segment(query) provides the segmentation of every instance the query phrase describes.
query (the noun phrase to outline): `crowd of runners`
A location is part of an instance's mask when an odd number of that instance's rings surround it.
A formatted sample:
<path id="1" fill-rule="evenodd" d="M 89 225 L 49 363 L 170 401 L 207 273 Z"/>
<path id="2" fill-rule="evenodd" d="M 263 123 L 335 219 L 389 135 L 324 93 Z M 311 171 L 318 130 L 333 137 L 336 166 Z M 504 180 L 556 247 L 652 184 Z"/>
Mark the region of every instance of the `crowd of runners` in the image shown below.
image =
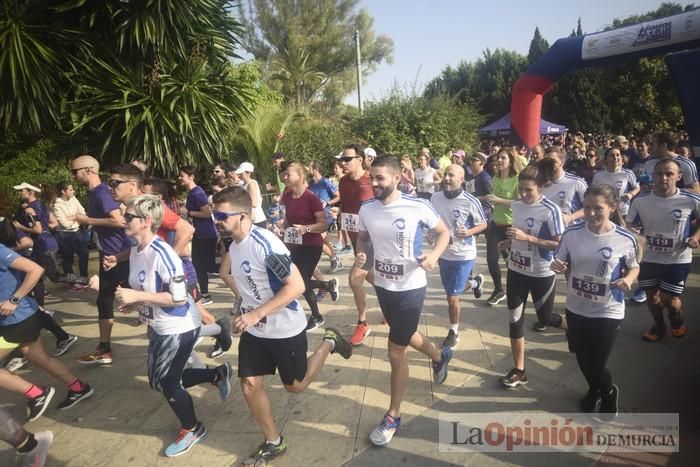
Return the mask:
<path id="1" fill-rule="evenodd" d="M 237 371 L 243 396 L 265 440 L 242 464 L 256 466 L 286 452 L 285 440 L 276 426 L 263 376 L 278 373 L 286 391 L 298 394 L 314 380 L 331 353 L 348 360 L 372 331 L 367 319 L 368 302 L 376 299 L 388 329 L 388 359 L 391 365 L 389 408 L 368 437 L 375 446 L 388 445 L 401 425 L 401 404 L 409 382 L 408 348 L 417 349 L 431 360 L 435 384 L 445 382 L 453 349 L 459 345 L 460 326 L 469 326 L 469 318 L 462 319 L 460 302 L 465 293 L 479 299 L 490 288 L 487 306 L 497 306 L 505 300 L 513 366 L 499 381 L 508 389 L 527 384 L 524 317 L 529 296 L 537 318 L 533 332 L 559 328 L 587 383 L 578 409 L 611 421 L 617 415 L 620 390 L 606 366 L 625 315 L 625 299 L 646 302 L 653 321 L 642 339 L 653 343 L 669 334 L 681 339 L 687 332 L 681 299 L 700 236 L 697 220 L 700 203 L 698 176 L 694 163 L 680 154 L 678 136 L 664 131 L 635 143 L 634 150 L 622 135 L 597 146 L 580 140 L 546 142 L 529 150 L 493 144 L 469 156 L 461 149 L 436 159 L 426 147 L 420 151 L 415 170 L 409 156 L 378 155 L 373 149 L 350 143 L 333 160 L 333 176 L 322 174 L 329 161 L 291 162 L 280 152 L 272 156 L 275 180 L 261 187 L 252 164 L 220 162 L 213 170 L 210 195 L 200 186 L 196 167 L 181 167 L 177 181 L 187 193 L 186 203 L 178 205 L 171 182 L 148 177 L 148 168 L 138 160 L 101 172 L 98 160 L 85 154 L 70 162 L 74 182 L 61 184 L 55 200 L 45 200 L 46 189 L 25 182 L 15 187 L 22 203 L 16 213 L 10 211 L 11 200 L 3 200 L 0 228 L 0 357 L 8 362 L 0 371 L 0 387 L 27 397 L 27 423 L 37 419 L 47 410 L 58 389 L 34 384 L 14 372 L 27 362 L 67 385 L 66 396 L 57 409 L 67 410 L 93 396 L 94 389 L 60 359 L 78 339 L 64 330 L 44 304 L 44 279 L 69 284 L 76 293 L 88 287 L 97 291 L 98 342 L 94 351 L 76 358 L 80 365 L 120 365 L 111 345 L 115 311 L 134 314 L 147 336 L 146 368 L 150 386 L 161 393 L 179 421 L 179 433 L 163 454 L 172 458 L 188 451 L 206 436 L 206 425 L 197 416 L 187 388 L 206 383 L 215 385 L 224 402 L 232 391 L 233 366 L 227 362 L 214 368 L 207 367 L 194 349 L 203 336 L 215 339 L 209 357 L 223 356 L 239 334 Z M 0 409 L 0 437 L 17 449 L 19 465 L 42 465 L 54 436 L 49 432 L 31 433 L 5 411 Z M 343 269 L 342 256 L 355 255 L 347 278 L 358 314 L 353 334 L 346 339 L 336 328 L 327 325 L 318 302 L 339 299 L 339 281 L 334 275 Z M 426 292 L 427 274 L 438 268 L 446 299 L 445 316 L 450 319 L 444 340 L 434 343 L 418 330 Z M 205 308 L 211 302 L 208 277 L 215 272 L 231 290 L 231 314 L 218 318 Z M 99 250 L 99 273 L 88 277 L 88 244 L 95 240 Z M 556 274 L 564 275 L 565 309 L 555 313 Z M 322 341 L 309 355 L 306 332 L 323 327 Z M 48 356 L 39 337 L 44 328 L 56 337 L 56 348 Z M 490 280 L 474 269 L 478 255 L 485 254 Z M 72 183 L 87 188 L 87 207 L 78 203 Z M 318 266 L 323 255 L 331 266 L 323 273 Z M 374 287 L 374 298 L 366 296 L 365 281 Z M 500 260 L 506 262 L 506 277 L 502 277 Z M 72 264 L 77 253 L 79 275 Z"/>

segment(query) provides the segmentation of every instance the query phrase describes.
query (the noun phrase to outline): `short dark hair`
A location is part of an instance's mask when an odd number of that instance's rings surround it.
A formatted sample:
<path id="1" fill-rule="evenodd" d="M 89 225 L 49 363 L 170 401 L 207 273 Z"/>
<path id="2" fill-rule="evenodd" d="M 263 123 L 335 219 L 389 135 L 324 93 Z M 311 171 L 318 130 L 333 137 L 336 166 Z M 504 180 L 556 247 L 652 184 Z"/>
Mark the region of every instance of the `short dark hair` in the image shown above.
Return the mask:
<path id="1" fill-rule="evenodd" d="M 132 180 L 135 180 L 139 186 L 143 186 L 144 176 L 142 171 L 137 167 L 130 163 L 128 164 L 120 164 L 113 167 L 110 171 L 111 174 L 116 174 L 125 176 Z"/>
<path id="2" fill-rule="evenodd" d="M 680 174 L 681 170 L 681 167 L 679 162 L 675 159 L 660 159 L 654 166 L 654 172 L 656 171 L 656 167 L 657 167 L 661 165 L 670 164 L 668 163 L 675 165 L 679 172 Z"/>
<path id="3" fill-rule="evenodd" d="M 271 160 L 285 159 L 286 157 L 285 153 L 280 151 L 273 153 L 271 157 Z"/>
<path id="4" fill-rule="evenodd" d="M 531 181 L 535 183 L 540 187 L 542 186 L 541 181 L 538 176 L 540 171 L 536 165 L 529 165 L 522 170 L 518 175 L 518 182 L 525 181 Z"/>
<path id="5" fill-rule="evenodd" d="M 654 134 L 653 139 L 659 144 L 665 144 L 669 151 L 674 151 L 678 144 L 679 140 L 678 135 L 670 131 L 662 131 Z"/>
<path id="6" fill-rule="evenodd" d="M 197 169 L 195 166 L 191 165 L 187 165 L 180 168 L 179 171 L 196 178 L 196 175 Z"/>
<path id="7" fill-rule="evenodd" d="M 384 167 L 388 169 L 395 174 L 401 174 L 401 166 L 399 161 L 396 157 L 392 156 L 384 155 L 386 156 L 380 156 L 374 159 L 371 166 L 374 167 Z"/>
<path id="8" fill-rule="evenodd" d="M 213 204 L 217 204 L 228 203 L 236 209 L 239 209 L 249 214 L 251 213 L 252 207 L 252 202 L 247 190 L 241 187 L 229 187 L 220 191 L 214 195 L 212 200 Z"/>
<path id="9" fill-rule="evenodd" d="M 167 199 L 169 196 L 169 191 L 167 182 L 165 180 L 157 178 L 149 178 L 144 180 L 143 185 L 148 185 L 152 187 L 151 192 L 156 195 L 159 195 L 163 197 L 163 199 Z"/>
<path id="10" fill-rule="evenodd" d="M 547 183 L 553 181 L 555 176 L 555 164 L 557 163 L 550 158 L 544 158 L 536 163 L 536 166 L 538 170 L 537 183 L 539 186 L 543 186 Z"/>
<path id="11" fill-rule="evenodd" d="M 224 172 L 224 173 L 233 172 L 238 169 L 238 165 L 232 162 L 227 161 L 223 161 L 218 164 Z"/>
<path id="12" fill-rule="evenodd" d="M 353 143 L 349 144 L 344 147 L 344 150 L 349 149 L 353 149 L 357 155 L 362 157 L 363 159 L 365 156 L 365 147 L 359 144 Z"/>
<path id="13" fill-rule="evenodd" d="M 57 188 L 59 192 L 62 192 L 66 190 L 70 186 L 72 186 L 72 183 L 67 181 L 62 181 L 57 184 Z"/>

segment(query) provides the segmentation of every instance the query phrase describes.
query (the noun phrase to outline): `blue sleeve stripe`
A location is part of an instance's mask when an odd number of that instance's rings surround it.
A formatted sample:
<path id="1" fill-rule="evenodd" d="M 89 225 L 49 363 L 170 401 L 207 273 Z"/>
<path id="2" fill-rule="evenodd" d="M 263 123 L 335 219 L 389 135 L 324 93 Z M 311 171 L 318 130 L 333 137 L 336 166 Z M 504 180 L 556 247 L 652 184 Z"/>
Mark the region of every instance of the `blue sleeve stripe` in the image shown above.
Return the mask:
<path id="1" fill-rule="evenodd" d="M 700 195 L 697 194 L 684 189 L 679 189 L 679 193 L 696 201 L 700 201 Z"/>
<path id="2" fill-rule="evenodd" d="M 163 241 L 159 239 L 161 238 L 156 238 L 151 244 L 151 246 L 161 258 L 171 272 L 175 273 L 177 269 L 172 259 L 166 250 L 161 243 Z"/>
<path id="3" fill-rule="evenodd" d="M 464 192 L 463 191 L 463 196 L 472 203 L 476 207 L 479 214 L 484 222 L 485 224 L 486 220 L 486 217 L 483 211 L 481 203 L 476 197 L 468 193 Z"/>
<path id="4" fill-rule="evenodd" d="M 253 226 L 251 230 L 251 237 L 258 243 L 262 246 L 264 250 L 266 255 L 272 254 L 272 247 L 268 240 L 264 236 L 263 234 L 259 232 L 257 227 Z"/>
<path id="5" fill-rule="evenodd" d="M 621 227 L 616 225 L 615 228 L 616 232 L 621 235 L 631 240 L 636 251 L 638 247 L 637 246 L 637 241 L 634 235 L 630 232 Z"/>
<path id="6" fill-rule="evenodd" d="M 564 226 L 562 225 L 562 221 L 561 212 L 556 204 L 551 201 L 544 196 L 542 199 L 542 205 L 546 207 L 551 213 L 554 219 L 557 235 L 561 235 L 564 231 Z"/>

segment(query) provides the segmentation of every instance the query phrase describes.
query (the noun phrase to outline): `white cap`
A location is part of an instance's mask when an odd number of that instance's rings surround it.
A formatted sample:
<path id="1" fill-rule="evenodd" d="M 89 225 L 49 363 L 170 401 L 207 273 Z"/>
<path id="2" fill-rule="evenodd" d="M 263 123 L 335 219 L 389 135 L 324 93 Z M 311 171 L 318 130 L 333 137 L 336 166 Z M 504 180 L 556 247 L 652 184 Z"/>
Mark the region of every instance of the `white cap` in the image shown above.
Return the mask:
<path id="1" fill-rule="evenodd" d="M 239 165 L 239 166 L 235 173 L 239 175 L 245 172 L 254 172 L 254 166 L 249 162 L 244 162 Z"/>
<path id="2" fill-rule="evenodd" d="M 372 157 L 376 158 L 377 157 L 377 153 L 376 152 L 373 148 L 369 147 L 366 147 L 364 152 L 366 157 Z"/>
<path id="3" fill-rule="evenodd" d="M 19 190 L 26 189 L 39 193 L 43 190 L 37 187 L 26 182 L 23 182 L 19 185 L 17 185 L 13 187 L 15 190 Z"/>

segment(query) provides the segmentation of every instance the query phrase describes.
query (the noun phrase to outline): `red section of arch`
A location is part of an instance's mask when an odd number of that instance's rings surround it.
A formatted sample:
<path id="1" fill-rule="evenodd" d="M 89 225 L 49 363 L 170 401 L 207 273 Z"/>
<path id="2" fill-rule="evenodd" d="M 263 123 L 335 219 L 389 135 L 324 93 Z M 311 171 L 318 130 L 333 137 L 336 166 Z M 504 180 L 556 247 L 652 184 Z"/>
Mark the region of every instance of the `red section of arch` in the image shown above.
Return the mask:
<path id="1" fill-rule="evenodd" d="M 528 75 L 524 75 L 517 80 L 513 87 L 511 109 L 511 122 L 512 130 L 523 143 L 530 149 L 540 142 L 540 126 L 542 103 L 543 95 L 547 93 L 556 82 L 542 77 Z"/>

